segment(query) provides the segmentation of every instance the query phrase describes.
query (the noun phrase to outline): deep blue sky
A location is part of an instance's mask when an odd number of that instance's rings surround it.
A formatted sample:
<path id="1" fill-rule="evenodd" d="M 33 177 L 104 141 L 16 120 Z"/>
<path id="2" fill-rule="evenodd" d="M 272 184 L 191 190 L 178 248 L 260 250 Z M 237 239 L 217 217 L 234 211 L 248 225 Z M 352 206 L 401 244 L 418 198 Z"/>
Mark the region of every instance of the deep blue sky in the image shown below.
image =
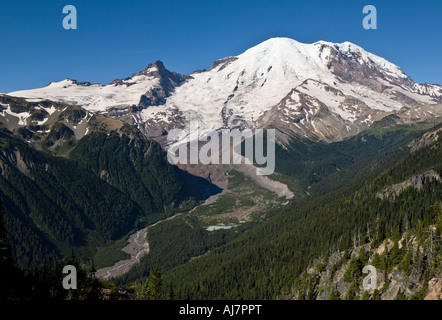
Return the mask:
<path id="1" fill-rule="evenodd" d="M 130 76 L 156 60 L 163 60 L 167 69 L 186 74 L 198 69 L 209 68 L 212 62 L 222 57 L 240 54 L 248 48 L 272 37 L 289 37 L 301 42 L 310 43 L 320 40 L 335 42 L 350 41 L 398 65 L 416 82 L 442 83 L 442 0 L 399 1 L 351 0 L 328 1 L 266 0 L 203 0 L 146 1 L 74 0 L 12 1 L 0 0 L 0 93 L 45 86 L 51 81 L 57 81 L 68 78 L 105 84 L 115 79 Z M 368 4 L 376 5 L 378 15 L 378 30 L 366 30 L 362 28 L 362 8 Z M 78 30 L 65 30 L 62 26 L 62 8 L 69 4 L 75 5 L 78 11 Z"/>

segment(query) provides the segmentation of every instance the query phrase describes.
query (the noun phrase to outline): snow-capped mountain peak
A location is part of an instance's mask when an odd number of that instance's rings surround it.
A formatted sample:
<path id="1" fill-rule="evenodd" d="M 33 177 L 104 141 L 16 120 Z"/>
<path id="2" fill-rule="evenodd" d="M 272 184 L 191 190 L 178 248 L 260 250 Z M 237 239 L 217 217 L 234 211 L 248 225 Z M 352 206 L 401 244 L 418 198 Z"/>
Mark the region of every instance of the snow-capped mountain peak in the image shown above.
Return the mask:
<path id="1" fill-rule="evenodd" d="M 52 82 L 47 86 L 39 89 L 18 91 L 9 93 L 9 95 L 30 98 L 42 98 L 74 105 L 79 105 L 92 112 L 106 112 L 110 108 L 136 106 L 140 103 L 143 97 L 147 98 L 145 95 L 152 91 L 166 91 L 161 94 L 166 98 L 172 89 L 184 81 L 184 76 L 174 73 L 172 73 L 165 69 L 162 61 L 160 61 L 150 64 L 142 71 L 124 79 L 117 79 L 106 85 L 96 84 L 92 84 L 89 82 L 80 82 L 76 80 L 67 79 L 57 82 Z"/>
<path id="2" fill-rule="evenodd" d="M 150 108 L 141 111 L 141 122 L 150 124 L 146 128 L 159 123 L 165 125 L 173 115 L 188 119 L 199 119 L 202 129 L 209 129 L 234 126 L 251 127 L 267 125 L 266 114 L 274 112 L 274 108 L 294 89 L 302 93 L 303 98 L 297 103 L 305 106 L 306 96 L 315 98 L 318 104 L 323 104 L 341 118 L 335 121 L 348 121 L 343 127 L 348 134 L 355 132 L 357 119 L 366 126 L 376 120 L 375 115 L 381 116 L 388 112 L 394 112 L 406 105 L 410 106 L 422 103 L 430 104 L 439 102 L 442 92 L 437 96 L 423 95 L 418 92 L 413 81 L 398 67 L 382 58 L 370 53 L 350 42 L 338 43 L 319 41 L 312 44 L 306 44 L 287 38 L 272 38 L 253 47 L 238 56 L 225 58 L 214 63 L 209 71 L 192 74 L 192 79 L 181 85 L 167 101 L 165 108 Z M 315 121 L 312 115 L 304 119 L 305 123 Z M 367 119 L 370 110 L 374 110 L 373 119 Z M 288 118 L 288 126 L 304 125 L 291 123 Z M 421 88 L 421 92 L 425 89 L 433 92 L 433 88 Z M 336 96 L 331 92 L 339 92 L 341 98 Z"/>
<path id="3" fill-rule="evenodd" d="M 323 41 L 307 44 L 288 38 L 271 38 L 249 49 L 237 56 L 227 57 L 214 62 L 209 70 L 200 70 L 185 76 L 169 71 L 158 61 L 128 78 L 116 80 L 105 86 L 68 80 L 61 81 L 40 89 L 14 92 L 9 94 L 31 98 L 43 98 L 80 105 L 91 111 L 104 113 L 130 122 L 151 136 L 164 136 L 169 129 L 185 126 L 186 121 L 199 120 L 200 129 L 210 130 L 228 127 L 263 127 L 271 125 L 311 137 L 310 132 L 319 139 L 339 139 L 369 127 L 372 123 L 391 113 L 397 113 L 405 107 L 411 108 L 423 105 L 442 103 L 442 87 L 438 85 L 416 84 L 396 65 L 350 42 L 336 43 Z"/>

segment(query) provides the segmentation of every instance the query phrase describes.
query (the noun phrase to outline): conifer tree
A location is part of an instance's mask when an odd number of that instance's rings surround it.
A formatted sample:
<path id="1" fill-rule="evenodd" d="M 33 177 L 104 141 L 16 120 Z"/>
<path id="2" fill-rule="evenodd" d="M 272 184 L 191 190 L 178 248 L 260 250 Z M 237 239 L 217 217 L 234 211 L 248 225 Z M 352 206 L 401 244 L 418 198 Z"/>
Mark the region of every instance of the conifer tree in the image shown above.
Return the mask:
<path id="1" fill-rule="evenodd" d="M 174 300 L 175 298 L 175 294 L 173 286 L 173 285 L 170 281 L 169 286 L 169 288 L 167 296 L 167 300 Z"/>
<path id="2" fill-rule="evenodd" d="M 8 243 L 4 226 L 3 214 L 2 209 L 2 204 L 0 200 L 0 300 L 8 299 L 13 297 L 14 291 L 14 287 L 18 285 L 16 282 L 14 285 L 14 281 L 18 280 L 17 277 L 20 276 L 19 271 L 16 267 L 12 255 L 11 250 Z"/>
<path id="3" fill-rule="evenodd" d="M 143 299 L 150 300 L 161 300 L 162 298 L 162 282 L 161 275 L 159 271 L 157 266 L 155 265 L 150 271 L 150 273 L 149 277 L 146 281 L 144 288 L 144 294 Z"/>

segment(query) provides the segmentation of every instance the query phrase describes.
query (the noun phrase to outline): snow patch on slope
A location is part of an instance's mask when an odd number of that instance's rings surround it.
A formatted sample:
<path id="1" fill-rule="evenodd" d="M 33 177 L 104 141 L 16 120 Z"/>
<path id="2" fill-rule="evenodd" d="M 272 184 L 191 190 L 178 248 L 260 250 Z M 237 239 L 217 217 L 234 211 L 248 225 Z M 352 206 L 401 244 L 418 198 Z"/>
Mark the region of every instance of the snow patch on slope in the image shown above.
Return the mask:
<path id="1" fill-rule="evenodd" d="M 99 84 L 83 85 L 77 83 L 74 80 L 68 79 L 58 82 L 53 82 L 46 87 L 38 89 L 30 90 L 16 91 L 8 94 L 14 96 L 37 99 L 42 98 L 73 105 L 79 105 L 88 110 L 94 112 L 104 112 L 108 107 L 138 105 L 141 95 L 145 94 L 150 88 L 159 86 L 159 79 L 143 75 L 138 75 L 128 80 L 122 80 L 123 85 L 109 84 L 104 86 Z"/>

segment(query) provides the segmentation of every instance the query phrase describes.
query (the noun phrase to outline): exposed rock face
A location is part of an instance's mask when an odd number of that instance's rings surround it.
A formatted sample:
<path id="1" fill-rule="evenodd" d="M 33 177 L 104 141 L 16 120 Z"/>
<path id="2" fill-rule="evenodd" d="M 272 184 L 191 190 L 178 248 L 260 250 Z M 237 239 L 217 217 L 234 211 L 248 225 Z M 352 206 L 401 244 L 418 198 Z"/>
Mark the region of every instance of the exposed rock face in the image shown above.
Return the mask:
<path id="1" fill-rule="evenodd" d="M 414 176 L 407 180 L 401 183 L 390 186 L 385 189 L 381 192 L 376 195 L 382 199 L 386 198 L 390 198 L 394 199 L 398 195 L 404 191 L 407 187 L 411 187 L 416 188 L 422 190 L 424 183 L 426 179 L 433 180 L 442 181 L 440 176 L 434 169 L 419 175 Z"/>
<path id="2" fill-rule="evenodd" d="M 436 141 L 440 139 L 442 135 L 442 128 L 438 128 L 440 129 L 430 131 L 426 133 L 421 137 L 410 142 L 408 145 L 411 149 L 411 152 L 415 152 L 424 147 L 432 145 Z"/>
<path id="3" fill-rule="evenodd" d="M 381 81 L 384 80 L 398 85 L 409 86 L 413 86 L 414 82 L 408 77 L 403 77 L 401 78 L 395 77 L 385 72 L 369 57 L 364 57 L 364 53 L 352 47 L 350 43 L 343 43 L 342 47 L 338 46 L 333 47 L 328 44 L 321 44 L 320 52 L 327 48 L 330 54 L 327 57 L 327 66 L 341 81 L 349 83 L 356 83 L 361 84 L 377 92 L 381 93 L 392 86 L 387 86 Z"/>
<path id="4" fill-rule="evenodd" d="M 395 266 L 390 273 L 383 270 L 377 269 L 376 275 L 376 289 L 367 289 L 363 288 L 363 279 L 366 275 L 362 275 L 357 279 L 346 279 L 346 274 L 349 270 L 352 259 L 356 259 L 362 250 L 368 259 L 367 264 L 371 264 L 373 261 L 374 253 L 383 254 L 386 246 L 385 242 L 378 248 L 373 248 L 370 252 L 370 245 L 367 244 L 357 247 L 350 251 L 349 256 L 345 258 L 345 252 L 335 252 L 324 262 L 318 258 L 316 267 L 309 268 L 304 274 L 300 276 L 301 283 L 292 288 L 291 293 L 281 298 L 286 299 L 292 299 L 296 300 L 300 299 L 327 300 L 332 299 L 332 294 L 344 300 L 349 299 L 353 299 L 355 294 L 360 299 L 364 296 L 385 300 L 395 300 L 399 297 L 408 298 L 414 295 L 420 290 L 425 289 L 423 276 L 428 264 L 424 262 L 420 263 L 406 271 L 402 270 Z M 442 279 L 440 275 L 431 279 L 428 283 L 428 288 L 425 295 L 425 299 L 438 299 L 441 293 L 442 287 Z M 415 246 L 410 246 L 409 250 L 414 250 L 416 255 L 417 250 L 423 251 Z M 392 242 L 389 241 L 388 247 L 391 251 Z M 319 271 L 317 265 L 321 265 Z M 357 286 L 353 285 L 356 280 Z"/>
<path id="5" fill-rule="evenodd" d="M 299 86 L 295 88 L 274 107 L 267 111 L 258 119 L 257 123 L 263 127 L 271 125 L 277 128 L 285 134 L 280 135 L 280 140 L 285 140 L 284 136 L 289 137 L 294 134 L 308 138 L 312 140 L 320 140 L 331 141 L 340 140 L 358 133 L 369 128 L 371 123 L 380 119 L 387 115 L 387 113 L 369 108 L 365 103 L 351 96 L 347 96 L 341 91 L 325 84 L 314 80 L 308 79 Z M 319 89 L 329 98 L 334 99 L 334 106 L 332 106 L 311 93 L 314 89 L 317 93 Z"/>
<path id="6" fill-rule="evenodd" d="M 217 60 L 213 63 L 210 69 L 211 71 L 219 66 L 218 72 L 225 68 L 228 64 L 238 59 L 237 57 L 228 57 Z"/>
<path id="7" fill-rule="evenodd" d="M 41 100 L 37 102 L 31 101 L 27 101 L 26 99 L 0 94 L 0 106 L 2 113 L 9 108 L 12 113 L 19 113 L 30 112 L 32 116 L 32 114 L 39 112 L 43 108 L 48 108 L 52 107 L 57 108 L 64 106 L 64 104 L 52 101 L 40 99 Z"/>
<path id="8" fill-rule="evenodd" d="M 428 294 L 426 295 L 425 300 L 438 300 L 442 299 L 442 274 L 441 276 L 432 278 L 428 283 Z"/>
<path id="9" fill-rule="evenodd" d="M 145 94 L 140 97 L 139 107 L 144 108 L 151 106 L 156 106 L 165 104 L 167 96 L 168 98 L 176 87 L 182 84 L 188 77 L 182 75 L 175 72 L 171 72 L 165 68 L 164 64 L 160 61 L 156 61 L 154 64 L 150 64 L 142 71 L 138 73 L 133 75 L 132 77 L 142 75 L 159 79 L 159 86 L 155 88 L 150 88 Z"/>
<path id="10" fill-rule="evenodd" d="M 0 95 L 0 99 L 3 109 L 0 115 L 0 127 L 4 128 L 5 132 L 9 131 L 15 134 L 37 149 L 58 152 L 57 150 L 67 144 L 72 144 L 74 141 L 79 140 L 89 133 L 96 131 L 105 132 L 115 130 L 119 131 L 124 126 L 124 122 L 98 114 L 94 114 L 85 110 L 78 106 L 73 106 L 66 104 L 53 102 L 48 100 L 44 100 L 35 102 L 21 98 L 11 97 L 4 95 Z"/>
<path id="11" fill-rule="evenodd" d="M 0 175 L 1 175 L 7 179 L 8 179 L 8 167 L 13 166 L 19 170 L 22 173 L 27 176 L 29 176 L 29 169 L 33 165 L 24 161 L 22 156 L 19 151 L 15 150 L 11 152 L 5 150 L 0 152 Z"/>
<path id="12" fill-rule="evenodd" d="M 65 125 L 63 123 L 57 122 L 52 128 L 50 134 L 46 137 L 44 145 L 49 148 L 56 147 L 63 144 L 68 141 L 74 138 L 75 136 L 74 132 L 69 128 Z"/>

